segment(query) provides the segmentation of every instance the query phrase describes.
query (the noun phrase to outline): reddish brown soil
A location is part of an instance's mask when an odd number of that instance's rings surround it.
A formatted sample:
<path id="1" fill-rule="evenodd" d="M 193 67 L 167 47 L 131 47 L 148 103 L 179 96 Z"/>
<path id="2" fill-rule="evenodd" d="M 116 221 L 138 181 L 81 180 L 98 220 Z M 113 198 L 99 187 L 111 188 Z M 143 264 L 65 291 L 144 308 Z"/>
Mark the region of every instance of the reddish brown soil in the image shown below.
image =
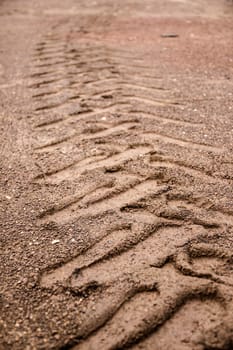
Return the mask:
<path id="1" fill-rule="evenodd" d="M 233 171 L 233 5 L 228 0 L 98 0 L 94 1 L 78 0 L 12 0 L 0 2 L 0 204 L 0 278 L 0 349 L 81 350 L 145 349 L 150 350 L 233 350 Z"/>

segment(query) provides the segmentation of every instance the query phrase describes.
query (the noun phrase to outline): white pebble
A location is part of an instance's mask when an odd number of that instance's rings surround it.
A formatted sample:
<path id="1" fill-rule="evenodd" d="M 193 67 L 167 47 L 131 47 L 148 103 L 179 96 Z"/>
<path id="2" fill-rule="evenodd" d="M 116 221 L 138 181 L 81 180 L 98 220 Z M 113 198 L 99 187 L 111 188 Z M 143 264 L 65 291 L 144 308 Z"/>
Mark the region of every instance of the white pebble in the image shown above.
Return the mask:
<path id="1" fill-rule="evenodd" d="M 52 241 L 52 244 L 56 244 L 60 242 L 60 240 L 58 239 L 56 239 Z"/>

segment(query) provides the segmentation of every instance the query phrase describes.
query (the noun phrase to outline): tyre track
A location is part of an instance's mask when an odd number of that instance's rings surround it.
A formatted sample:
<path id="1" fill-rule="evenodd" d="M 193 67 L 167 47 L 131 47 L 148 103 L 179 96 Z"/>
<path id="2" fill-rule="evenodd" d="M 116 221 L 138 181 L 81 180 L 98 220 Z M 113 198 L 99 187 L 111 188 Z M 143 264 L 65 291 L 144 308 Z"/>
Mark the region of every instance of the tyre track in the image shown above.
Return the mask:
<path id="1" fill-rule="evenodd" d="M 232 288 L 233 280 L 230 268 L 233 258 L 225 241 L 218 250 L 219 237 L 233 228 L 233 218 L 231 214 L 220 210 L 205 208 L 204 199 L 208 194 L 204 192 L 199 202 L 181 195 L 185 189 L 176 185 L 180 175 L 189 176 L 194 182 L 201 178 L 203 182 L 230 185 L 225 173 L 219 177 L 212 169 L 203 169 L 195 160 L 200 153 L 204 159 L 211 157 L 215 161 L 227 151 L 221 145 L 208 143 L 204 140 L 196 141 L 192 133 L 201 130 L 202 122 L 182 118 L 182 112 L 190 102 L 173 96 L 169 85 L 164 85 L 162 78 L 156 75 L 156 69 L 150 66 L 140 57 L 131 56 L 129 52 L 110 47 L 81 44 L 75 48 L 76 43 L 66 41 L 65 36 L 57 34 L 55 41 L 51 36 L 38 45 L 33 56 L 34 67 L 30 76 L 30 86 L 35 104 L 33 119 L 36 138 L 34 153 L 38 159 L 61 152 L 67 144 L 79 144 L 85 156 L 80 160 L 74 160 L 64 167 L 49 169 L 44 168 L 43 172 L 35 176 L 34 181 L 42 186 L 46 184 L 62 187 L 64 182 L 71 184 L 80 177 L 99 171 L 106 180 L 105 185 L 93 185 L 90 181 L 82 190 L 68 197 L 64 197 L 43 210 L 38 217 L 38 223 L 42 226 L 52 222 L 61 227 L 92 218 L 104 217 L 111 213 L 122 218 L 126 223 L 122 228 L 103 232 L 97 237 L 92 237 L 92 245 L 81 254 L 58 262 L 59 266 L 49 266 L 41 272 L 39 281 L 41 288 L 55 288 L 59 286 L 78 296 L 85 296 L 87 311 L 76 335 L 60 349 L 122 349 L 139 343 L 174 318 L 183 312 L 187 305 L 192 305 L 205 299 L 207 304 L 214 299 L 225 318 L 225 295 L 222 288 Z M 109 145 L 118 144 L 118 150 L 89 157 L 87 149 L 105 143 Z M 178 136 L 175 127 L 185 131 L 189 138 Z M 184 160 L 177 159 L 177 151 L 183 150 Z M 157 130 L 146 131 L 150 124 L 157 125 Z M 166 149 L 166 156 L 159 154 L 162 148 Z M 172 194 L 179 190 L 181 199 Z M 93 311 L 91 297 L 96 298 Z M 149 175 L 143 177 L 144 166 Z M 190 179 L 190 186 L 195 192 L 195 187 Z M 217 200 L 221 199 L 221 193 L 216 193 Z M 81 337 L 83 342 L 75 345 Z M 127 314 L 136 316 L 128 318 Z"/>

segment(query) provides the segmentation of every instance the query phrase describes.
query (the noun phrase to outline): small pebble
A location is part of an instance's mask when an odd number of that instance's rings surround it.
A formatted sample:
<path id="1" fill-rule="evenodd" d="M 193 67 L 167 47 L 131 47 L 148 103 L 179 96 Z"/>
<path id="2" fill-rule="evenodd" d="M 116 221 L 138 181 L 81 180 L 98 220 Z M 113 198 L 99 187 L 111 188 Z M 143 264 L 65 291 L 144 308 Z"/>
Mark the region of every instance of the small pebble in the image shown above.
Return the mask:
<path id="1" fill-rule="evenodd" d="M 58 239 L 54 240 L 53 239 L 52 244 L 57 244 L 61 241 Z"/>
<path id="2" fill-rule="evenodd" d="M 175 38 L 179 37 L 179 35 L 174 33 L 166 33 L 168 34 L 164 33 L 166 34 L 161 34 L 161 37 L 164 38 Z"/>

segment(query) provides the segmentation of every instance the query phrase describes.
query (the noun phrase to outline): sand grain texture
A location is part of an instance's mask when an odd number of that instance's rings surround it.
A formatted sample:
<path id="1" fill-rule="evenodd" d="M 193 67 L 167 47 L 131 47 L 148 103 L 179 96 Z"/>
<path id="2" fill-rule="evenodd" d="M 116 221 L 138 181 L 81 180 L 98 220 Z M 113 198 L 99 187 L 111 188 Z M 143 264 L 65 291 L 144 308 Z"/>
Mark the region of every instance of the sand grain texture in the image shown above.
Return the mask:
<path id="1" fill-rule="evenodd" d="M 0 2 L 0 249 L 1 276 L 0 293 L 0 349 L 9 350 L 111 350 L 115 349 L 178 350 L 233 350 L 233 152 L 233 4 L 225 0 L 143 1 L 119 0 L 75 1 L 13 0 Z"/>

